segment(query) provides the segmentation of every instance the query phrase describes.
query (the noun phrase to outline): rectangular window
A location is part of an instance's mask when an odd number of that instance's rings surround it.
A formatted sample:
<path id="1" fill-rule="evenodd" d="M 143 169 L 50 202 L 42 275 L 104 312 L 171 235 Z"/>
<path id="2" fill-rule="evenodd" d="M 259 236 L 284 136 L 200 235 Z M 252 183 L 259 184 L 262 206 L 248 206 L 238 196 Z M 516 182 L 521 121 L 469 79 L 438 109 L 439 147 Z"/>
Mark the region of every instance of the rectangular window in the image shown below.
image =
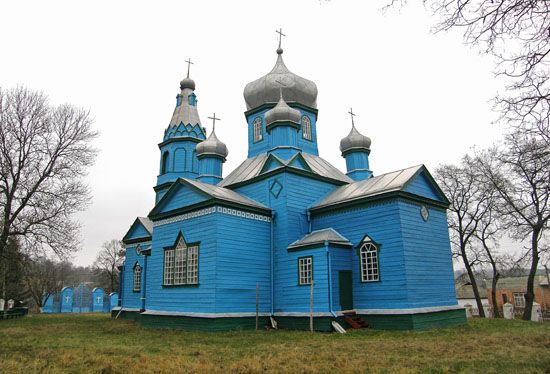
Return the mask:
<path id="1" fill-rule="evenodd" d="M 514 305 L 521 308 L 525 307 L 525 300 L 524 293 L 513 293 Z"/>
<path id="2" fill-rule="evenodd" d="M 133 291 L 138 292 L 140 291 L 141 287 L 141 268 L 137 263 L 134 269 L 133 289 Z"/>
<path id="3" fill-rule="evenodd" d="M 313 269 L 312 256 L 308 257 L 299 258 L 298 261 L 299 285 L 310 285 L 313 280 Z"/>
<path id="4" fill-rule="evenodd" d="M 164 272 L 164 285 L 181 285 L 198 284 L 198 245 L 187 247 L 182 239 L 174 249 L 165 249 Z"/>

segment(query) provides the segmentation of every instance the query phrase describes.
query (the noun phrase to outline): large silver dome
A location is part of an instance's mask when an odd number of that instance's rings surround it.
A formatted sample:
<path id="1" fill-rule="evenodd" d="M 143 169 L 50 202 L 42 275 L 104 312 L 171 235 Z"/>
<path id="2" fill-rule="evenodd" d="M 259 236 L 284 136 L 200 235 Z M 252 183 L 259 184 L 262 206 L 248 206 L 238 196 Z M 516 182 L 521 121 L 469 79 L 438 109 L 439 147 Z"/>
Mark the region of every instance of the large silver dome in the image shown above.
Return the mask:
<path id="1" fill-rule="evenodd" d="M 211 155 L 220 157 L 225 160 L 228 154 L 228 150 L 226 145 L 217 138 L 214 129 L 209 137 L 205 140 L 196 145 L 196 153 L 198 157 L 207 155 Z"/>
<path id="2" fill-rule="evenodd" d="M 277 50 L 278 55 L 276 64 L 268 74 L 246 85 L 243 93 L 246 105 L 248 110 L 259 106 L 266 103 L 276 103 L 279 99 L 279 90 L 282 82 L 284 98 L 288 102 L 296 102 L 315 109 L 318 91 L 315 83 L 307 79 L 301 77 L 289 71 L 285 65 L 282 58 L 282 48 Z"/>
<path id="3" fill-rule="evenodd" d="M 362 150 L 370 152 L 371 139 L 370 138 L 359 133 L 355 127 L 352 123 L 352 128 L 349 134 L 341 140 L 340 145 L 340 151 L 344 154 L 351 151 L 356 150 Z"/>

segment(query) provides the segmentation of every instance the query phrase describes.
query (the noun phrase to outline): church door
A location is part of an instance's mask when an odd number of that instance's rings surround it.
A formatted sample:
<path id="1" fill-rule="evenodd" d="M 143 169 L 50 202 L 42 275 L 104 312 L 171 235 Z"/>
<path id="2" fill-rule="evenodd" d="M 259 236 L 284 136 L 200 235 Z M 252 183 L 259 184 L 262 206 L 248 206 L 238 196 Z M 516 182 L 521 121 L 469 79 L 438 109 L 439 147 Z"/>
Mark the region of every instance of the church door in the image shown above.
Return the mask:
<path id="1" fill-rule="evenodd" d="M 353 304 L 352 281 L 352 271 L 339 271 L 339 298 L 340 302 L 341 310 L 349 310 L 353 309 Z"/>

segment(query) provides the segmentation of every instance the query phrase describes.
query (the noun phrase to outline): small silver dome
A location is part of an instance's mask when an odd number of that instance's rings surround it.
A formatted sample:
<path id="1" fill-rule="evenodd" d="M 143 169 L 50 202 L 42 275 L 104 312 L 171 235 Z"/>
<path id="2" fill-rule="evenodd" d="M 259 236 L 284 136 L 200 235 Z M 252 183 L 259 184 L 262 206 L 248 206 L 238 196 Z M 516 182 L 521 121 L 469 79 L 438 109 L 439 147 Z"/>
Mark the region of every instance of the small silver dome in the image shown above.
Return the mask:
<path id="1" fill-rule="evenodd" d="M 316 108 L 317 95 L 318 93 L 316 84 L 289 71 L 285 65 L 282 58 L 283 51 L 280 47 L 277 51 L 278 57 L 275 65 L 271 71 L 266 75 L 246 85 L 243 93 L 246 105 L 248 110 L 259 106 L 266 103 L 274 103 L 278 101 L 279 97 L 279 89 L 280 85 L 277 81 L 282 82 L 285 86 L 283 89 L 284 96 L 287 102 L 296 102 L 312 108 Z"/>
<path id="2" fill-rule="evenodd" d="M 299 124 L 301 119 L 301 113 L 297 110 L 288 106 L 283 98 L 281 89 L 280 98 L 276 106 L 265 113 L 265 117 L 266 125 L 269 125 L 275 122 L 280 121 L 291 122 Z"/>
<path id="3" fill-rule="evenodd" d="M 370 152 L 371 139 L 370 138 L 359 133 L 355 127 L 352 123 L 352 128 L 349 134 L 341 140 L 340 145 L 340 151 L 344 154 L 350 151 L 355 150 L 362 150 Z"/>
<path id="4" fill-rule="evenodd" d="M 217 138 L 214 129 L 209 137 L 205 140 L 196 145 L 196 153 L 198 157 L 207 155 L 211 155 L 220 157 L 225 160 L 228 154 L 228 150 L 226 145 Z"/>
<path id="5" fill-rule="evenodd" d="M 188 77 L 187 77 L 180 81 L 180 89 L 182 90 L 187 88 L 193 90 L 194 92 L 195 88 L 195 84 L 194 80 L 193 80 Z"/>

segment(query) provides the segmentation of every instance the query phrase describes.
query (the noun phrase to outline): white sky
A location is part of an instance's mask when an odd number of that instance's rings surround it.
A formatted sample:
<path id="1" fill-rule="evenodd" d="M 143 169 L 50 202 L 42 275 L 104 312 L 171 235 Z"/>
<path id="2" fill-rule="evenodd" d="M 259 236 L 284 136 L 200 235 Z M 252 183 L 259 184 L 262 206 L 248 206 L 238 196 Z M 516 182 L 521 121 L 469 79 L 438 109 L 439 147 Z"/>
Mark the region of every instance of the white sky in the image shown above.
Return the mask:
<path id="1" fill-rule="evenodd" d="M 502 86 L 494 77 L 492 60 L 464 45 L 460 32 L 433 35 L 430 31 L 437 19 L 421 6 L 412 4 L 386 14 L 380 11 L 384 1 L 315 0 L 239 1 L 18 1 L 0 1 L 0 34 L 3 38 L 0 53 L 0 86 L 7 88 L 20 84 L 47 93 L 55 105 L 66 102 L 89 109 L 101 134 L 95 145 L 100 151 L 96 164 L 90 171 L 89 181 L 93 194 L 93 203 L 86 212 L 81 213 L 83 250 L 74 256 L 78 265 L 92 264 L 102 242 L 123 236 L 136 216 L 146 216 L 152 207 L 160 154 L 157 146 L 171 117 L 180 81 L 186 74 L 186 59 L 192 57 L 191 77 L 195 80 L 199 111 L 203 124 L 210 128 L 207 118 L 213 112 L 222 119 L 217 130 L 218 137 L 227 144 L 230 153 L 223 169 L 225 176 L 246 158 L 247 134 L 242 93 L 245 85 L 270 71 L 276 61 L 277 35 L 274 31 L 280 27 L 287 36 L 283 41 L 285 63 L 292 72 L 316 82 L 319 92 L 318 142 L 321 156 L 345 172 L 345 163 L 338 150 L 339 142 L 350 131 L 349 108 L 354 108 L 358 130 L 372 138 L 371 169 L 378 174 L 422 163 L 432 170 L 441 162 L 456 163 L 473 146 L 486 147 L 498 139 L 501 129 L 491 123 L 495 118 L 489 101 Z"/>

